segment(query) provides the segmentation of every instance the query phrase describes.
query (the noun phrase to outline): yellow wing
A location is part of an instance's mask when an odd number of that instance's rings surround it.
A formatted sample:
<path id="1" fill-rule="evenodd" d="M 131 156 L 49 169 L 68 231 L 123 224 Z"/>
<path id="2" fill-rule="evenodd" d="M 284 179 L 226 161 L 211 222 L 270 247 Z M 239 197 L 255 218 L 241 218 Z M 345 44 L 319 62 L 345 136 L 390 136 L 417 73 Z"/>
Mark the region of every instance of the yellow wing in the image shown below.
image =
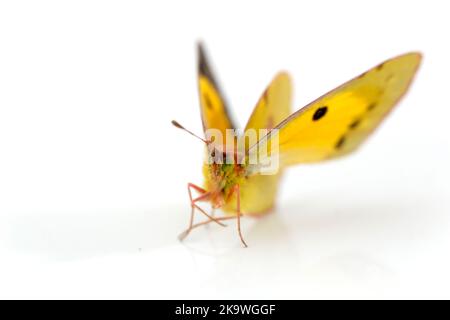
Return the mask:
<path id="1" fill-rule="evenodd" d="M 270 129 L 287 117 L 290 113 L 291 105 L 291 83 L 288 73 L 281 72 L 275 77 L 261 96 L 245 128 L 246 132 L 250 129 L 257 129 L 257 137 L 259 134 L 259 129 Z M 240 183 L 241 199 L 241 211 L 246 214 L 259 215 L 268 212 L 274 205 L 276 199 L 279 179 L 281 171 L 274 175 L 252 175 Z M 224 207 L 224 211 L 236 212 L 236 200 L 234 196 Z"/>
<path id="2" fill-rule="evenodd" d="M 388 60 L 335 89 L 288 117 L 276 127 L 278 131 L 280 160 L 282 165 L 290 165 L 300 163 L 311 163 L 338 157 L 349 153 L 357 149 L 378 126 L 407 90 L 417 70 L 422 56 L 418 53 L 409 53 L 404 55 Z M 275 136 L 273 130 L 256 145 L 263 149 L 268 145 L 269 150 Z"/>
<path id="3" fill-rule="evenodd" d="M 217 129 L 221 131 L 225 138 L 225 130 L 235 128 L 228 112 L 228 108 L 222 94 L 214 77 L 206 57 L 202 44 L 198 43 L 198 77 L 199 95 L 203 128 L 204 130 L 211 129 Z"/>
<path id="4" fill-rule="evenodd" d="M 274 78 L 262 95 L 254 109 L 245 128 L 245 131 L 252 129 L 271 129 L 273 128 L 287 117 L 289 116 L 291 107 L 291 91 L 292 93 L 290 77 L 286 72 L 281 72 L 274 77 Z"/>

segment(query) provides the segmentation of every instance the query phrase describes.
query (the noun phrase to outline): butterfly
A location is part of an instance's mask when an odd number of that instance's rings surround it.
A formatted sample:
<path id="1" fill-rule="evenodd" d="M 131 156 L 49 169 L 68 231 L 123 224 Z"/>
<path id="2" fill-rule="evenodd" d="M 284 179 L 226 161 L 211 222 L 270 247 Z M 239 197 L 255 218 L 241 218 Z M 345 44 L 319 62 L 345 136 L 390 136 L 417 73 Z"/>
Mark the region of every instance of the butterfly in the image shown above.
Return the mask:
<path id="1" fill-rule="evenodd" d="M 198 43 L 198 84 L 201 115 L 205 138 L 201 138 L 174 121 L 173 125 L 197 137 L 205 143 L 205 160 L 203 166 L 204 185 L 199 186 L 189 182 L 188 191 L 191 208 L 189 227 L 179 236 L 182 240 L 195 228 L 213 222 L 223 226 L 225 220 L 236 219 L 238 234 L 243 245 L 247 247 L 241 229 L 241 219 L 243 215 L 258 216 L 268 212 L 274 207 L 280 178 L 285 168 L 292 165 L 319 162 L 344 156 L 356 150 L 380 124 L 407 91 L 423 57 L 417 52 L 407 53 L 388 60 L 367 71 L 329 92 L 297 111 L 291 114 L 291 81 L 289 75 L 284 72 L 278 73 L 260 97 L 242 133 L 237 133 L 226 102 L 210 67 L 203 46 Z M 261 158 L 272 160 L 276 159 L 276 168 L 269 174 L 262 172 Z M 215 217 L 199 205 L 200 202 L 210 202 L 213 210 L 219 208 L 227 215 L 220 217 Z M 194 214 L 196 209 L 208 219 L 194 225 Z"/>

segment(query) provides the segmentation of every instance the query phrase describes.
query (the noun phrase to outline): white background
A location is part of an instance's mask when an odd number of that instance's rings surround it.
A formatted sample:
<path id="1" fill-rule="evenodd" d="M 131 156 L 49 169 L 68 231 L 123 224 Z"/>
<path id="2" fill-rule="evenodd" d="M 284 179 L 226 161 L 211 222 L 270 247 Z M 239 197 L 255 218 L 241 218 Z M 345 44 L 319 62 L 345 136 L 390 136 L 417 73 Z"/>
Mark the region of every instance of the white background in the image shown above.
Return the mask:
<path id="1" fill-rule="evenodd" d="M 0 298 L 450 298 L 450 151 L 449 56 L 448 32 L 450 25 L 445 1 L 274 1 L 69 1 L 2 1 L 0 7 Z M 360 152 L 337 162 L 291 168 L 283 180 L 276 213 L 258 220 L 244 219 L 244 232 L 250 248 L 242 249 L 232 223 L 227 229 L 212 227 L 194 232 L 183 245 L 175 239 L 188 224 L 189 210 L 186 182 L 201 184 L 202 144 L 169 124 L 175 118 L 195 132 L 202 133 L 197 96 L 195 41 L 203 38 L 219 79 L 240 124 L 245 124 L 255 102 L 274 74 L 281 69 L 291 71 L 295 87 L 295 109 L 389 57 L 417 49 L 424 54 L 424 62 L 408 95 Z"/>

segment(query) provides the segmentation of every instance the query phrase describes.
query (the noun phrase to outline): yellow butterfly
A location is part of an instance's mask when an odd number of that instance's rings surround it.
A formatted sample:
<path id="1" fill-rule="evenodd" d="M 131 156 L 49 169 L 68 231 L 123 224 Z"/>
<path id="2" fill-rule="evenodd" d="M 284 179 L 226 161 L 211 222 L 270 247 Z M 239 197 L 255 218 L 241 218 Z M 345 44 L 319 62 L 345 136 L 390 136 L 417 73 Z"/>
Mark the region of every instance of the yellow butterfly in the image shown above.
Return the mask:
<path id="1" fill-rule="evenodd" d="M 180 235 L 180 239 L 185 238 L 193 228 L 212 222 L 222 225 L 224 220 L 237 218 L 238 233 L 244 246 L 247 246 L 241 233 L 240 220 L 242 215 L 260 215 L 269 211 L 274 206 L 279 180 L 284 168 L 294 164 L 318 162 L 339 157 L 355 151 L 378 126 L 408 89 L 421 61 L 421 54 L 416 52 L 408 53 L 386 61 L 333 90 L 294 113 L 290 115 L 291 85 L 289 74 L 279 73 L 271 82 L 260 98 L 242 134 L 238 136 L 229 130 L 235 128 L 229 114 L 227 105 L 215 79 L 206 58 L 203 47 L 198 44 L 198 81 L 202 121 L 205 135 L 206 154 L 203 172 L 205 181 L 202 188 L 189 182 L 188 189 L 192 209 L 188 229 Z M 220 208 L 229 215 L 221 217 L 213 217 L 197 204 L 202 201 L 209 201 L 213 209 Z M 277 169 L 269 174 L 261 173 L 261 158 L 272 160 L 276 158 Z M 209 219 L 194 225 L 194 213 L 196 209 Z M 175 126 L 195 135 L 173 120 Z M 199 194 L 196 198 L 192 193 L 193 189 Z M 253 137 L 254 143 L 250 142 L 249 137 Z M 216 135 L 208 135 L 211 130 Z M 219 141 L 220 134 L 225 139 Z"/>

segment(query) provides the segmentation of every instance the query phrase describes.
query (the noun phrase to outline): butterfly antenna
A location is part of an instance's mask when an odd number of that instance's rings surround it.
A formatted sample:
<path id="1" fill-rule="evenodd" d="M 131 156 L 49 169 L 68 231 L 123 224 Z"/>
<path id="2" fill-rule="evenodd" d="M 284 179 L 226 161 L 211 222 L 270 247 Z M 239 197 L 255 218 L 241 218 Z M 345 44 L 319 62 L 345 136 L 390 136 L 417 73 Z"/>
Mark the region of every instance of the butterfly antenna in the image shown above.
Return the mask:
<path id="1" fill-rule="evenodd" d="M 199 139 L 208 145 L 209 143 L 210 145 L 210 141 L 204 139 L 200 137 L 184 127 L 176 121 L 174 120 L 171 121 L 172 125 L 173 125 L 178 128 L 185 131 L 195 137 Z"/>

